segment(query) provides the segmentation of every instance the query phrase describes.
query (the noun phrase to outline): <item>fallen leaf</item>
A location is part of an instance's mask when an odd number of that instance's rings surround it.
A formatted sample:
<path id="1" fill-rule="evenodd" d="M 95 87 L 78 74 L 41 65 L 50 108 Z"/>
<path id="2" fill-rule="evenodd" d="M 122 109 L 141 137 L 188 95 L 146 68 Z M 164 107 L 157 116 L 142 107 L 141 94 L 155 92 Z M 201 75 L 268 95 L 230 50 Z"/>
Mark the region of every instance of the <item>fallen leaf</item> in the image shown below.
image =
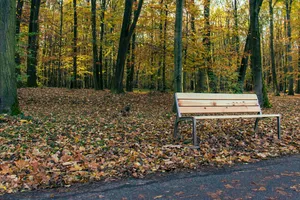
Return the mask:
<path id="1" fill-rule="evenodd" d="M 231 189 L 235 187 L 231 186 L 233 185 L 227 184 L 225 185 L 224 185 L 227 189 Z"/>
<path id="2" fill-rule="evenodd" d="M 245 162 L 249 162 L 251 158 L 250 156 L 241 156 L 239 157 L 241 161 Z"/>
<path id="3" fill-rule="evenodd" d="M 177 196 L 179 196 L 185 193 L 181 191 L 174 194 Z"/>
<path id="4" fill-rule="evenodd" d="M 262 187 L 259 188 L 258 191 L 266 191 L 266 188 L 262 186 Z"/>

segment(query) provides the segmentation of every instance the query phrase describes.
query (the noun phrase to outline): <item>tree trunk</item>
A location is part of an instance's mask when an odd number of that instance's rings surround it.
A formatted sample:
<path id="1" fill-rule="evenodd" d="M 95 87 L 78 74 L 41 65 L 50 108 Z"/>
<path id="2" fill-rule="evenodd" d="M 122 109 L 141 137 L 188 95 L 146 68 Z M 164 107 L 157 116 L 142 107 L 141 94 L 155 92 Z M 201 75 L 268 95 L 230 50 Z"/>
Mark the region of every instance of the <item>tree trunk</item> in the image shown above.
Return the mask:
<path id="1" fill-rule="evenodd" d="M 163 26 L 164 8 L 164 0 L 160 0 L 160 14 L 159 31 L 159 47 L 161 51 L 163 48 L 163 43 L 162 45 L 163 39 Z M 157 89 L 158 91 L 162 91 L 162 65 L 163 55 L 160 51 L 159 56 L 159 60 L 157 74 Z"/>
<path id="2" fill-rule="evenodd" d="M 138 6 L 136 11 L 134 13 L 134 18 L 132 23 L 131 24 L 131 20 L 133 5 L 133 0 L 126 0 L 125 2 L 125 6 L 123 19 L 119 44 L 117 59 L 112 87 L 112 92 L 117 93 L 122 93 L 124 92 L 123 87 L 123 83 L 124 69 L 126 58 L 127 51 L 130 41 L 132 35 L 135 29 L 141 10 L 143 2 L 143 0 L 139 0 Z"/>
<path id="3" fill-rule="evenodd" d="M 93 58 L 93 73 L 94 85 L 94 89 L 97 90 L 101 89 L 99 79 L 100 81 L 99 74 L 99 64 L 97 48 L 97 43 L 96 26 L 96 0 L 91 0 L 91 9 L 92 19 L 91 17 L 92 25 L 92 40 Z"/>
<path id="4" fill-rule="evenodd" d="M 15 58 L 15 47 L 16 17 L 16 4 L 15 0 L 4 0 L 6 1 L 0 0 L 0 17 L 1 15 L 0 22 L 0 55 L 0 113 L 8 113 L 14 115 L 20 113 L 19 109 L 17 95 L 17 91 L 15 71 L 15 65 L 16 67 Z"/>
<path id="5" fill-rule="evenodd" d="M 272 0 L 269 0 L 269 6 L 270 24 L 270 53 L 271 65 L 272 73 L 273 87 L 274 93 L 276 96 L 280 96 L 278 83 L 277 82 L 276 68 L 275 63 L 274 43 L 274 27 L 273 20 L 274 22 L 273 9 Z"/>
<path id="6" fill-rule="evenodd" d="M 286 11 L 287 29 L 287 35 L 288 39 L 287 50 L 287 56 L 288 62 L 287 64 L 289 72 L 288 78 L 289 84 L 288 91 L 288 95 L 294 95 L 294 84 L 293 71 L 291 49 L 291 21 L 290 16 L 291 12 L 292 0 L 285 0 L 286 6 Z"/>
<path id="7" fill-rule="evenodd" d="M 240 46 L 239 37 L 238 29 L 239 31 L 238 22 L 238 15 L 237 0 L 234 0 L 234 21 L 235 27 L 234 25 L 235 32 L 234 39 L 235 45 L 236 57 L 237 67 L 239 64 L 239 50 Z"/>
<path id="8" fill-rule="evenodd" d="M 174 92 L 182 92 L 182 28 L 183 8 L 183 0 L 176 0 L 176 11 L 175 28 L 174 47 L 174 67 L 175 65 L 174 74 Z"/>
<path id="9" fill-rule="evenodd" d="M 187 9 L 186 13 L 186 17 L 185 30 L 185 36 L 186 40 L 185 45 L 183 51 L 183 55 L 184 53 L 183 58 L 184 58 L 183 65 L 183 82 L 182 80 L 183 84 L 183 92 L 187 92 L 187 68 L 186 70 L 187 64 L 189 43 L 187 38 L 189 38 L 189 22 L 188 24 L 189 18 L 189 13 Z M 185 5 L 186 7 L 186 4 Z"/>
<path id="10" fill-rule="evenodd" d="M 166 60 L 167 46 L 166 48 L 167 42 L 167 33 L 168 11 L 168 5 L 165 1 L 165 17 L 163 31 L 164 32 L 163 39 L 163 52 L 162 69 L 162 91 L 165 92 L 166 90 Z"/>
<path id="11" fill-rule="evenodd" d="M 131 52 L 131 59 L 130 57 L 127 73 L 126 91 L 129 92 L 133 92 L 133 82 L 134 74 L 135 58 L 135 46 L 136 34 L 134 33 L 132 37 Z"/>
<path id="12" fill-rule="evenodd" d="M 246 41 L 242 58 L 241 63 L 239 70 L 238 79 L 238 93 L 243 93 L 244 87 L 245 76 L 246 74 L 248 63 L 250 52 L 250 28 L 247 35 Z"/>
<path id="13" fill-rule="evenodd" d="M 104 22 L 105 16 L 106 0 L 102 0 L 101 8 L 100 25 L 100 41 L 99 58 L 99 73 L 100 71 L 99 78 L 99 87 L 102 91 L 103 89 L 103 62 L 104 64 L 103 57 L 103 44 L 104 38 L 105 24 Z"/>
<path id="14" fill-rule="evenodd" d="M 249 43 L 250 41 L 251 56 L 250 54 L 251 62 L 251 67 L 254 80 L 254 85 L 255 91 L 258 97 L 259 102 L 262 107 L 269 107 L 268 96 L 263 94 L 263 80 L 262 73 L 261 52 L 260 40 L 259 21 L 259 14 L 262 3 L 263 0 L 250 0 L 250 38 Z"/>
<path id="15" fill-rule="evenodd" d="M 16 70 L 16 74 L 19 76 L 21 76 L 21 59 L 19 51 L 20 51 L 19 41 L 20 37 L 20 27 L 22 15 L 23 6 L 24 4 L 24 0 L 18 0 L 17 5 L 16 22 L 16 41 L 17 49 L 15 54 Z M 17 86 L 20 87 L 22 86 L 22 81 L 21 81 L 18 76 L 17 82 Z"/>
<path id="16" fill-rule="evenodd" d="M 193 54 L 192 61 L 192 66 L 194 70 L 195 76 L 194 76 L 196 80 L 195 79 L 196 84 L 195 91 L 198 92 L 204 92 L 205 88 L 205 69 L 198 64 L 195 63 L 195 60 L 198 55 L 197 56 L 194 52 Z M 196 38 L 197 32 L 196 34 L 195 20 L 195 16 L 194 12 L 191 12 L 191 22 L 192 38 L 192 42 L 195 43 L 196 43 Z M 195 4 L 194 0 L 191 1 L 193 7 Z M 196 73 L 196 69 L 198 69 L 198 70 Z M 194 89 L 195 88 L 191 87 L 192 88 Z"/>
<path id="17" fill-rule="evenodd" d="M 204 5 L 204 29 L 205 33 L 204 34 L 203 43 L 205 50 L 204 58 L 205 66 L 207 70 L 207 73 L 209 81 L 209 88 L 208 88 L 210 92 L 217 92 L 217 77 L 214 73 L 212 67 L 211 47 L 211 42 L 210 38 L 211 34 L 210 19 L 210 0 L 205 0 Z"/>
<path id="18" fill-rule="evenodd" d="M 298 78 L 297 82 L 296 93 L 300 94 L 300 39 L 298 39 L 298 77 L 296 78 Z M 300 32 L 299 30 L 299 34 L 300 36 Z"/>
<path id="19" fill-rule="evenodd" d="M 77 20 L 77 4 L 76 0 L 73 0 L 73 23 L 74 21 L 73 28 L 73 76 L 71 84 L 71 88 L 77 88 L 77 38 L 78 40 L 77 31 L 77 25 L 78 27 Z"/>
<path id="20" fill-rule="evenodd" d="M 28 74 L 27 82 L 27 86 L 30 87 L 37 87 L 37 75 L 36 73 L 38 49 L 38 39 L 39 23 L 38 23 L 40 4 L 40 0 L 31 0 L 30 17 L 29 27 L 28 46 L 27 67 L 27 76 Z"/>
<path id="21" fill-rule="evenodd" d="M 130 90 L 129 89 L 129 80 L 130 68 L 131 68 L 130 64 L 131 60 L 130 61 L 131 50 L 131 46 L 129 43 L 127 54 L 126 69 L 126 76 L 127 74 L 126 81 L 126 91 Z"/>
<path id="22" fill-rule="evenodd" d="M 62 85 L 62 74 L 61 70 L 62 62 L 62 46 L 63 34 L 62 36 L 63 28 L 63 8 L 64 0 L 60 0 L 60 22 L 59 37 L 60 37 L 59 40 L 59 56 L 58 60 L 59 58 L 58 67 L 58 87 L 61 87 Z"/>
<path id="23" fill-rule="evenodd" d="M 153 69 L 150 68 L 150 81 L 149 88 L 151 92 L 154 88 L 155 90 L 155 85 L 154 76 Z M 151 29 L 152 31 L 150 33 L 151 42 L 152 46 L 154 43 L 154 16 L 151 15 Z M 155 54 L 154 51 L 155 51 L 153 46 L 151 48 L 150 59 L 150 66 L 154 66 L 154 58 Z"/>

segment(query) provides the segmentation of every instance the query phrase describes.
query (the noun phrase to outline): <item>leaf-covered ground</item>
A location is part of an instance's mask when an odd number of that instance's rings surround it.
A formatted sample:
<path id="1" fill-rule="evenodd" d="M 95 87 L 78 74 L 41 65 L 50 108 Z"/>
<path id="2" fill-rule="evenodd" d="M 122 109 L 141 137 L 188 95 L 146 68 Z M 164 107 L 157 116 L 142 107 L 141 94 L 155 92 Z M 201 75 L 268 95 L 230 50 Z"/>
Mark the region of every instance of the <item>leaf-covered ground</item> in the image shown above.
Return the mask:
<path id="1" fill-rule="evenodd" d="M 254 119 L 206 120 L 198 123 L 197 130 L 200 143 L 200 150 L 188 148 L 191 143 L 191 125 L 183 122 L 179 128 L 183 138 L 179 141 L 173 141 L 173 126 L 176 115 L 171 112 L 172 104 L 172 95 L 159 93 L 129 93 L 122 95 L 114 95 L 107 91 L 54 89 L 20 89 L 19 94 L 20 107 L 25 114 L 17 117 L 0 116 L 0 193 L 12 192 L 40 188 L 63 186 L 67 187 L 73 183 L 100 180 L 109 180 L 127 176 L 142 177 L 151 173 L 185 169 L 195 169 L 205 165 L 218 166 L 240 162 L 254 162 L 262 159 L 289 154 L 295 154 L 300 152 L 300 96 L 289 97 L 291 96 L 271 97 L 272 109 L 263 110 L 263 113 L 282 113 L 282 140 L 277 139 L 276 119 L 266 119 L 259 122 L 259 128 L 256 135 L 253 130 Z M 130 106 L 129 114 L 121 112 L 126 106 Z"/>

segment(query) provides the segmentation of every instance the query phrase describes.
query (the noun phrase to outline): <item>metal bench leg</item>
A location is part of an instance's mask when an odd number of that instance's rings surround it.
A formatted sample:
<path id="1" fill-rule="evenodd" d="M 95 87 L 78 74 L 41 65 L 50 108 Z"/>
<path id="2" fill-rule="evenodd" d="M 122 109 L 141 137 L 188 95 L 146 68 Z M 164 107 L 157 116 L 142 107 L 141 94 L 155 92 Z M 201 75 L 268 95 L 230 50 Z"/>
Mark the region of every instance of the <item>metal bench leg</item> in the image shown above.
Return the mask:
<path id="1" fill-rule="evenodd" d="M 277 127 L 278 135 L 278 139 L 282 138 L 281 137 L 281 132 L 280 121 L 280 117 L 281 116 L 277 117 Z"/>
<path id="2" fill-rule="evenodd" d="M 259 119 L 260 118 L 256 118 L 254 129 L 255 134 L 256 133 L 258 125 Z"/>
<path id="3" fill-rule="evenodd" d="M 174 139 L 178 139 L 178 125 L 179 121 L 177 116 L 176 118 L 174 128 Z"/>
<path id="4" fill-rule="evenodd" d="M 197 140 L 196 129 L 196 119 L 194 118 L 192 119 L 193 125 L 193 142 L 194 146 L 198 146 Z"/>

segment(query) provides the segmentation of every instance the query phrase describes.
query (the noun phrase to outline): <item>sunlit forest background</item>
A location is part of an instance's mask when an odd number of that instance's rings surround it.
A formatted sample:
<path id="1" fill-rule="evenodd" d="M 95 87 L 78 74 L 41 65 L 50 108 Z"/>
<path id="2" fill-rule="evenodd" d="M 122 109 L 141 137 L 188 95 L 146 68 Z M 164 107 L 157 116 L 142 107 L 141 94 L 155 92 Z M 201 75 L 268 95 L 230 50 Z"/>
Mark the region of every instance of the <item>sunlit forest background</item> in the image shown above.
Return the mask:
<path id="1" fill-rule="evenodd" d="M 55 87 L 70 87 L 74 76 L 74 57 L 76 57 L 77 88 L 93 88 L 93 55 L 91 9 L 91 0 L 76 0 L 77 24 L 77 51 L 74 53 L 74 0 L 42 0 L 38 20 L 38 31 L 34 33 L 29 33 L 30 12 L 31 2 L 27 0 L 17 0 L 17 3 L 23 2 L 22 13 L 20 17 L 20 31 L 18 35 L 19 73 L 18 79 L 19 87 L 26 86 L 27 75 L 28 45 L 28 36 L 35 33 L 38 37 L 37 66 L 37 80 L 38 86 Z M 197 68 L 205 67 L 204 60 L 205 55 L 211 54 L 212 63 L 211 67 L 218 80 L 217 91 L 233 91 L 237 88 L 238 73 L 244 53 L 245 43 L 249 27 L 249 2 L 242 0 L 210 0 L 210 39 L 211 49 L 208 53 L 203 44 L 203 37 L 205 33 L 204 22 L 204 0 L 187 0 L 184 2 L 183 21 L 183 91 L 191 91 L 195 90 Z M 124 78 L 124 86 L 131 68 L 133 68 L 133 87 L 141 89 L 162 90 L 167 90 L 173 87 L 174 65 L 174 33 L 176 2 L 171 0 L 145 0 L 143 6 L 133 38 L 134 48 L 130 48 L 128 52 Z M 286 0 L 265 0 L 260 11 L 260 24 L 263 76 L 265 84 L 270 92 L 273 88 L 271 67 L 270 40 L 270 11 L 272 7 L 274 22 L 274 53 L 278 84 L 281 91 L 285 92 L 287 88 L 287 76 L 293 76 L 296 90 L 299 86 L 300 4 L 298 0 L 292 2 L 290 17 L 291 39 L 287 34 L 287 25 L 288 27 Z M 96 21 L 97 47 L 102 53 L 100 62 L 103 88 L 110 88 L 113 77 L 124 10 L 124 1 L 118 0 L 98 0 L 96 4 Z M 252 76 L 248 66 L 245 82 L 245 90 L 253 90 Z M 288 56 L 292 56 L 292 62 L 288 63 Z M 287 48 L 289 41 L 291 45 L 291 51 Z M 290 64 L 293 70 L 287 70 Z"/>

